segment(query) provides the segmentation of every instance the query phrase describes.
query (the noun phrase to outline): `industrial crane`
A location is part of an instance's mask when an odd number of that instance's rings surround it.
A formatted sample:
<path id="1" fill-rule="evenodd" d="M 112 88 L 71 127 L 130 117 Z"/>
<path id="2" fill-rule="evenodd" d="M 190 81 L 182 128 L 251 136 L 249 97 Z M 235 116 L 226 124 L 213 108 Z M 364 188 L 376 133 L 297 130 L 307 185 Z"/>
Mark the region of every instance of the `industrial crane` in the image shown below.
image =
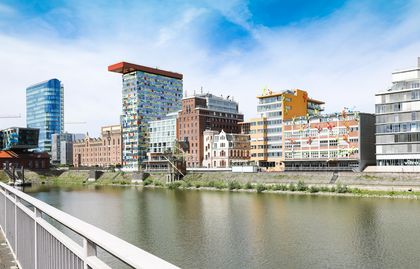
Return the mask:
<path id="1" fill-rule="evenodd" d="M 21 114 L 17 115 L 12 115 L 0 114 L 0 118 L 21 118 Z"/>

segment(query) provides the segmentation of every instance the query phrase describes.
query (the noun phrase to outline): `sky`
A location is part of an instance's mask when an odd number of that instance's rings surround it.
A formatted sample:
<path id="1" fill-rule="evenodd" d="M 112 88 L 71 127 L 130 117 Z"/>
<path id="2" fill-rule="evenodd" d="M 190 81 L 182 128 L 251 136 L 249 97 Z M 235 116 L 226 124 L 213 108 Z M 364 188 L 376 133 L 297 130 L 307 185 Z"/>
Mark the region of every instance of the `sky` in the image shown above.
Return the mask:
<path id="1" fill-rule="evenodd" d="M 102 125 L 118 124 L 121 111 L 121 74 L 107 72 L 107 66 L 116 62 L 125 61 L 177 72 L 184 74 L 184 93 L 190 95 L 201 90 L 215 94 L 234 97 L 246 119 L 256 116 L 257 95 L 266 87 L 274 91 L 299 88 L 308 91 L 310 97 L 326 101 L 326 112 L 341 111 L 344 106 L 364 112 L 374 112 L 374 94 L 385 90 L 391 85 L 391 71 L 415 66 L 420 55 L 420 0 L 320 0 L 316 1 L 296 0 L 284 1 L 220 0 L 124 1 L 46 0 L 40 1 L 0 0 L 0 115 L 21 115 L 20 119 L 0 119 L 0 128 L 26 125 L 26 88 L 30 85 L 53 78 L 63 81 L 65 96 L 65 122 L 86 122 L 86 124 L 66 124 L 65 131 L 98 135 Z"/>

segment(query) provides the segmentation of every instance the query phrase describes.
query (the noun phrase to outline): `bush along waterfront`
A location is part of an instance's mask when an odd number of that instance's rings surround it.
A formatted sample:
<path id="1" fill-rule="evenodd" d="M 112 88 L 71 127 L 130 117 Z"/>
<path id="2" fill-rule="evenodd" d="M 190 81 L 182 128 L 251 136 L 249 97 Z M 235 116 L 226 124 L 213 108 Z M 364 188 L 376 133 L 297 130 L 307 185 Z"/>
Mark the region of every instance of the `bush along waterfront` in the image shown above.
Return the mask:
<path id="1" fill-rule="evenodd" d="M 196 189 L 213 190 L 236 191 L 253 192 L 262 193 L 266 192 L 277 193 L 293 193 L 293 192 L 306 194 L 319 194 L 344 195 L 368 197 L 413 198 L 420 199 L 420 192 L 394 191 L 380 191 L 366 190 L 355 188 L 350 188 L 343 184 L 337 183 L 336 185 L 328 186 L 307 185 L 303 180 L 296 183 L 284 184 L 253 183 L 249 182 L 241 184 L 239 181 L 224 181 L 220 180 L 208 181 L 181 181 L 165 184 L 155 180 L 150 180 L 145 187 L 165 187 L 172 190 L 179 189 Z"/>
<path id="2" fill-rule="evenodd" d="M 338 184 L 330 187 L 326 186 L 308 186 L 304 181 L 300 181 L 296 184 L 292 183 L 288 184 L 273 184 L 253 183 L 249 182 L 242 184 L 237 181 L 222 181 L 218 180 L 210 181 L 180 181 L 164 184 L 159 181 L 145 180 L 144 182 L 144 186 L 166 187 L 171 190 L 178 189 L 213 189 L 233 191 L 243 190 L 244 191 L 251 191 L 259 193 L 266 192 L 297 192 L 316 193 L 320 192 L 341 193 L 356 193 L 354 194 L 362 193 L 363 191 L 348 188 L 346 185 Z"/>

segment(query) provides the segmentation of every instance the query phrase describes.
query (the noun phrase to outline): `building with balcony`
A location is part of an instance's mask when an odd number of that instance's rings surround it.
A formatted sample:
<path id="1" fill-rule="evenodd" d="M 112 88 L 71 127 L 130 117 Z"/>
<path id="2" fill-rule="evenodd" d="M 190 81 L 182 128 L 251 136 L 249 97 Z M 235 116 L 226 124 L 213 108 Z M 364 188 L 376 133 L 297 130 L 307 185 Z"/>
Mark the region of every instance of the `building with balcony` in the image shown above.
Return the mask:
<path id="1" fill-rule="evenodd" d="M 75 141 L 73 144 L 73 165 L 76 167 L 112 167 L 110 166 L 120 167 L 122 162 L 122 134 L 120 125 L 114 125 L 110 126 L 101 127 L 101 136 L 98 138 L 92 138 L 87 134 L 84 139 Z"/>
<path id="2" fill-rule="evenodd" d="M 377 166 L 420 166 L 420 58 L 419 56 L 417 67 L 396 71 L 392 73 L 392 86 L 386 91 L 376 94 L 376 155 Z"/>
<path id="3" fill-rule="evenodd" d="M 298 117 L 284 121 L 283 129 L 285 170 L 300 171 L 354 171 L 361 172 L 366 166 L 375 164 L 375 148 L 374 144 L 375 138 L 375 130 L 374 128 L 375 116 L 372 114 L 345 111 L 333 114 Z"/>
<path id="4" fill-rule="evenodd" d="M 257 97 L 258 100 L 257 111 L 260 117 L 248 120 L 251 145 L 250 153 L 252 161 L 257 165 L 265 168 L 270 171 L 281 171 L 284 167 L 283 160 L 284 162 L 283 148 L 284 144 L 283 133 L 283 122 L 292 118 L 309 115 L 314 115 L 319 113 L 323 110 L 322 106 L 324 102 L 309 98 L 307 92 L 299 89 L 285 91 L 277 93 L 264 89 L 263 94 Z"/>
<path id="5" fill-rule="evenodd" d="M 249 153 L 250 147 L 249 135 L 245 134 L 238 134 L 226 133 L 222 130 L 221 132 L 211 130 L 207 130 L 203 132 L 204 148 L 204 152 L 203 167 L 210 168 L 227 168 L 233 165 L 240 165 L 248 162 L 250 157 Z"/>
<path id="6" fill-rule="evenodd" d="M 230 97 L 221 97 L 208 93 L 200 93 L 182 99 L 182 109 L 179 113 L 178 118 L 178 140 L 187 144 L 189 148 L 187 151 L 186 162 L 187 167 L 202 167 L 204 156 L 204 147 L 203 132 L 206 130 L 213 130 L 219 132 L 223 130 L 227 133 L 241 133 L 241 128 L 238 122 L 243 122 L 243 115 L 239 111 L 239 104 Z"/>
<path id="7" fill-rule="evenodd" d="M 39 150 L 42 151 L 51 152 L 52 135 L 62 133 L 64 129 L 64 88 L 61 82 L 56 78 L 30 86 L 26 90 L 26 106 L 27 128 L 35 128 L 39 129 Z"/>
<path id="8" fill-rule="evenodd" d="M 183 93 L 183 75 L 181 74 L 149 67 L 122 62 L 107 67 L 110 72 L 122 73 L 122 112 L 121 119 L 123 146 L 123 158 L 122 162 L 124 170 L 137 171 L 140 169 L 141 163 L 147 160 L 147 153 L 150 145 L 149 124 L 152 121 L 163 119 L 167 114 L 181 110 L 181 101 Z"/>

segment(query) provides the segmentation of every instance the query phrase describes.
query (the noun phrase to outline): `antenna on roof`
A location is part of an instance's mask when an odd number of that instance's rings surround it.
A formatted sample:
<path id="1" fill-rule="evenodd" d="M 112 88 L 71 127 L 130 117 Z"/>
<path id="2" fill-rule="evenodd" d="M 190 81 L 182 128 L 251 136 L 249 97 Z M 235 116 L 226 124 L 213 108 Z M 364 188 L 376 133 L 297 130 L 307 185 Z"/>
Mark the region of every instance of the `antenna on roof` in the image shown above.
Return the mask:
<path id="1" fill-rule="evenodd" d="M 201 86 L 201 94 L 203 94 L 203 86 Z"/>

